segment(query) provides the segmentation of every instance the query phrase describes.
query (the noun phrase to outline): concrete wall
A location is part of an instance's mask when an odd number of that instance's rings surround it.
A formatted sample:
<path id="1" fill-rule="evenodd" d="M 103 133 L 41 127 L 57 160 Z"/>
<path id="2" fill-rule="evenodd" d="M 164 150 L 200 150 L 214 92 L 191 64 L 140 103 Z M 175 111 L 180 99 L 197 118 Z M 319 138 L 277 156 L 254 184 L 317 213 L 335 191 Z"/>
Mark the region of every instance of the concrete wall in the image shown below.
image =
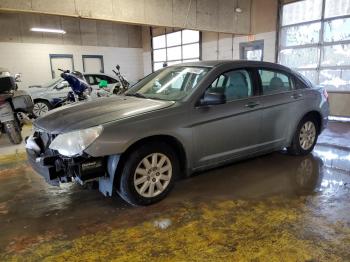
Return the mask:
<path id="1" fill-rule="evenodd" d="M 254 0 L 253 3 L 251 12 L 252 20 L 252 33 L 255 34 L 269 32 L 276 31 L 278 26 L 278 1 L 274 0 Z"/>
<path id="2" fill-rule="evenodd" d="M 106 46 L 121 47 L 142 48 L 141 26 L 130 25 L 106 21 L 101 21 L 69 17 L 26 13 L 6 13 L 2 12 L 0 15 L 0 42 L 42 43 L 49 44 L 75 45 L 94 46 Z M 66 35 L 59 34 L 32 32 L 29 29 L 33 27 L 39 27 L 61 29 L 66 30 Z"/>
<path id="3" fill-rule="evenodd" d="M 152 57 L 151 52 L 152 54 L 151 43 L 152 39 L 151 38 L 150 29 L 151 31 L 150 27 L 146 26 L 143 26 L 142 29 L 142 43 L 143 49 L 142 47 L 143 65 L 143 73 L 145 76 L 151 73 L 152 71 Z"/>
<path id="4" fill-rule="evenodd" d="M 276 13 L 274 6 L 278 0 L 101 0 L 97 1 L 89 0 L 62 0 L 58 1 L 46 0 L 0 0 L 0 10 L 44 13 L 77 17 L 97 19 L 149 25 L 156 25 L 170 27 L 176 27 L 227 33 L 244 34 L 252 33 L 253 28 L 257 25 L 265 27 L 264 22 L 268 28 L 275 21 L 270 21 L 271 13 Z M 236 7 L 240 7 L 243 11 L 239 13 L 234 11 Z M 258 16 L 257 15 L 260 11 L 260 7 L 265 12 Z M 251 15 L 253 10 L 255 15 Z"/>
<path id="5" fill-rule="evenodd" d="M 51 79 L 51 71 L 49 54 L 73 54 L 74 64 L 76 70 L 83 71 L 82 59 L 82 55 L 103 55 L 104 63 L 105 73 L 113 75 L 112 69 L 114 68 L 117 63 L 121 65 L 121 71 L 130 81 L 136 81 L 142 77 L 143 77 L 143 70 L 142 49 L 140 48 L 103 47 L 89 46 L 67 45 L 45 44 L 24 43 L 0 42 L 0 56 L 1 66 L 8 68 L 11 72 L 15 73 L 19 72 L 22 73 L 22 81 L 19 85 L 22 89 L 30 85 L 39 84 L 43 84 Z"/>
<path id="6" fill-rule="evenodd" d="M 339 93 L 329 92 L 329 98 L 331 115 L 336 116 L 345 116 L 350 117 L 350 94 L 348 93 Z"/>
<path id="7" fill-rule="evenodd" d="M 82 19 L 70 17 L 24 13 L 0 13 L 0 66 L 8 68 L 14 73 L 18 72 L 22 72 L 22 82 L 19 86 L 24 87 L 35 84 L 42 84 L 52 78 L 51 73 L 49 54 L 72 54 L 74 59 L 75 70 L 83 71 L 82 64 L 82 55 L 103 55 L 105 72 L 112 74 L 112 70 L 116 64 L 120 64 L 123 72 L 130 80 L 135 81 L 143 76 L 142 37 L 141 26 L 122 24 L 113 22 Z M 41 33 L 29 31 L 33 27 L 40 27 L 59 28 L 65 30 L 67 33 L 63 35 L 59 34 Z"/>
<path id="8" fill-rule="evenodd" d="M 237 36 L 230 34 L 219 33 L 211 32 L 202 32 L 202 59 L 205 60 L 231 59 L 240 59 L 239 48 L 239 44 L 245 42 L 249 42 L 248 36 Z M 274 32 L 260 33 L 252 36 L 250 36 L 256 40 L 264 40 L 264 61 L 275 62 L 275 52 L 276 32 L 272 31 Z"/>

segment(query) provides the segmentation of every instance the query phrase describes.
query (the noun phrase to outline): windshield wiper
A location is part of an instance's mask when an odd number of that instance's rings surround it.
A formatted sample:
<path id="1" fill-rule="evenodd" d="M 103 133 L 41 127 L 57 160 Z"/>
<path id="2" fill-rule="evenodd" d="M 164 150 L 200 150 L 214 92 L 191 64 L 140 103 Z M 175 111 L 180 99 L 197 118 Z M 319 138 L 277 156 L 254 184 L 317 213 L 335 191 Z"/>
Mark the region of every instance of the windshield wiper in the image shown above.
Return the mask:
<path id="1" fill-rule="evenodd" d="M 139 93 L 136 92 L 136 93 L 125 94 L 125 96 L 132 96 L 140 98 L 146 98 L 143 94 Z"/>

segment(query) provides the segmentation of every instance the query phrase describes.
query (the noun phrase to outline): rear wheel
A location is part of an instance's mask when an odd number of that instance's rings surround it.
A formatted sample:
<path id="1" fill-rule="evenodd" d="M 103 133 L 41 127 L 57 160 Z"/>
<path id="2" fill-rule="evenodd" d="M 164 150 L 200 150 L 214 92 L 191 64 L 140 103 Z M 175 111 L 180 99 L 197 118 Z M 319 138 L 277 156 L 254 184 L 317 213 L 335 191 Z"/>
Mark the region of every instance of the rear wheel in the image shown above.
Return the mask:
<path id="1" fill-rule="evenodd" d="M 317 141 L 319 131 L 318 130 L 318 124 L 314 117 L 310 116 L 306 116 L 301 120 L 293 137 L 292 143 L 290 147 L 288 148 L 288 152 L 295 155 L 305 155 L 311 152 L 313 149 Z"/>
<path id="2" fill-rule="evenodd" d="M 8 136 L 11 143 L 16 144 L 20 144 L 22 141 L 21 131 L 19 126 L 17 122 L 15 120 L 13 121 L 9 121 L 4 123 L 5 132 L 6 132 Z"/>
<path id="3" fill-rule="evenodd" d="M 34 115 L 37 117 L 43 116 L 45 114 L 50 110 L 52 109 L 52 108 L 51 104 L 47 101 L 43 100 L 37 100 L 39 101 L 35 101 L 33 111 Z"/>
<path id="4" fill-rule="evenodd" d="M 147 205 L 152 204 L 161 200 L 166 196 L 174 185 L 175 177 L 177 177 L 179 172 L 179 163 L 176 155 L 173 149 L 165 143 L 148 143 L 136 149 L 128 156 L 121 175 L 119 185 L 117 189 L 118 193 L 124 200 L 133 205 Z"/>

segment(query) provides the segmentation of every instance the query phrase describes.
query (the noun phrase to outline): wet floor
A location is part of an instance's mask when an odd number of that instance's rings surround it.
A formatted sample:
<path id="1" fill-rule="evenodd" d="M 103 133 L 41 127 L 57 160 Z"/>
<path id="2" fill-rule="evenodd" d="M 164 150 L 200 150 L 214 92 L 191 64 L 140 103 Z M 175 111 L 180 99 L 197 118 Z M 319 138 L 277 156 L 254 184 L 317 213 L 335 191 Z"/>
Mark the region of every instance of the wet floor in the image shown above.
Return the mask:
<path id="1" fill-rule="evenodd" d="M 136 208 L 127 206 L 118 198 L 106 199 L 97 190 L 85 189 L 73 184 L 66 184 L 59 188 L 47 185 L 40 177 L 35 174 L 21 158 L 11 161 L 3 161 L 0 167 L 0 261 L 53 261 L 102 261 L 106 260 L 127 261 L 320 261 L 350 261 L 350 125 L 331 124 L 320 141 L 313 154 L 303 157 L 295 157 L 280 153 L 275 153 L 205 172 L 177 182 L 175 188 L 165 200 L 153 206 Z M 329 145 L 345 138 L 341 145 Z"/>

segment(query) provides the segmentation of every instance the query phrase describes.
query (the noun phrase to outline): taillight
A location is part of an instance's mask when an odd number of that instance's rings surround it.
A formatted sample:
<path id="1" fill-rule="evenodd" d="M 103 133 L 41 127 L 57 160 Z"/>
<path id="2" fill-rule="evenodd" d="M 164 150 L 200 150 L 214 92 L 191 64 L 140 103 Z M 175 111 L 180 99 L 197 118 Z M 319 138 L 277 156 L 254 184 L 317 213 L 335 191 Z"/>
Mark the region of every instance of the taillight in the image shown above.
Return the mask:
<path id="1" fill-rule="evenodd" d="M 328 97 L 329 97 L 328 93 L 324 88 L 323 93 L 323 94 L 327 101 L 328 101 Z"/>

